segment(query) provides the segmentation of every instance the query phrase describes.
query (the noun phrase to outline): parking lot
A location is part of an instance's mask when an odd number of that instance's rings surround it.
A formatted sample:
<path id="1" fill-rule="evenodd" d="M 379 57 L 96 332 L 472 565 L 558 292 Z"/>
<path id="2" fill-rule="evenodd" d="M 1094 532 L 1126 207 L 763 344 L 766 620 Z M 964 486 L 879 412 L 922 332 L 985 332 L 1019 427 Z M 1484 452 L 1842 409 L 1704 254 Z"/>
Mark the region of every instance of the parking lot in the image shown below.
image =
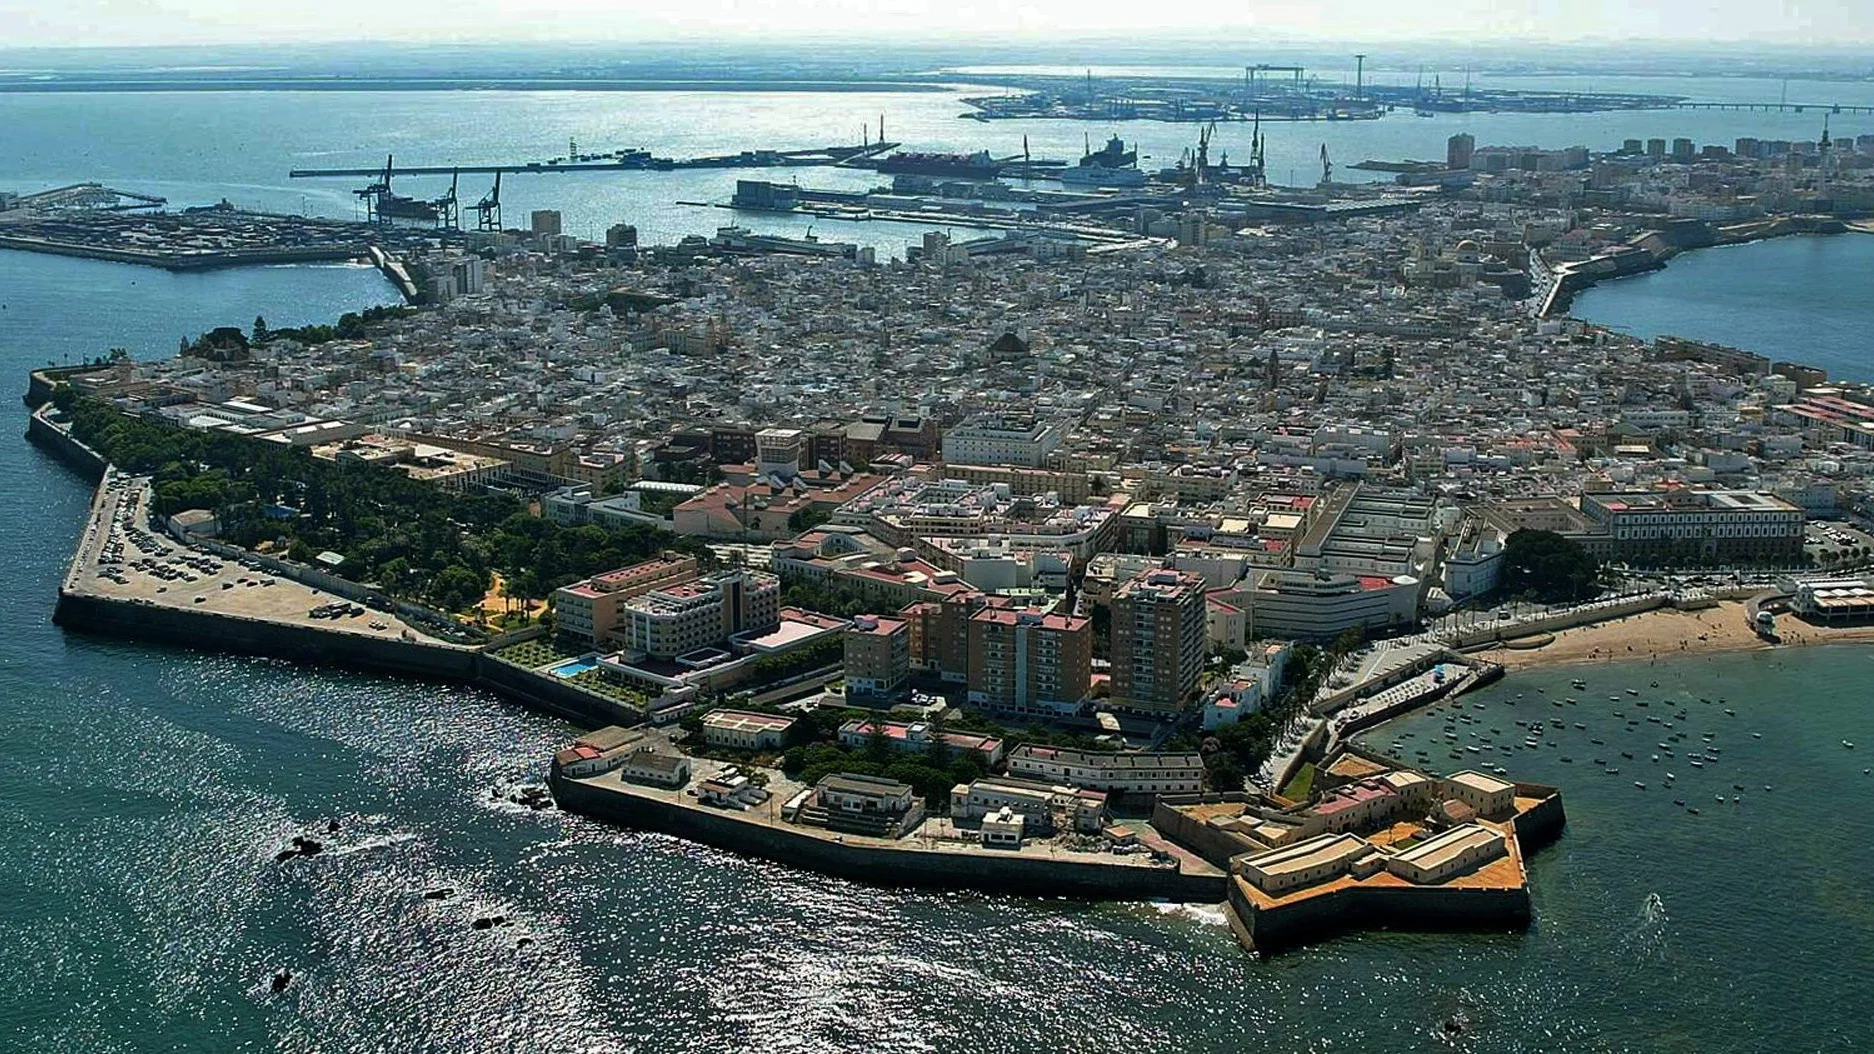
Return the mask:
<path id="1" fill-rule="evenodd" d="M 149 519 L 150 487 L 147 479 L 114 475 L 105 480 L 100 501 L 83 537 L 67 588 L 102 596 L 210 611 L 228 615 L 307 624 L 330 630 L 378 636 L 423 637 L 390 612 L 378 611 L 268 572 L 256 561 L 233 561 L 182 543 L 153 529 Z"/>

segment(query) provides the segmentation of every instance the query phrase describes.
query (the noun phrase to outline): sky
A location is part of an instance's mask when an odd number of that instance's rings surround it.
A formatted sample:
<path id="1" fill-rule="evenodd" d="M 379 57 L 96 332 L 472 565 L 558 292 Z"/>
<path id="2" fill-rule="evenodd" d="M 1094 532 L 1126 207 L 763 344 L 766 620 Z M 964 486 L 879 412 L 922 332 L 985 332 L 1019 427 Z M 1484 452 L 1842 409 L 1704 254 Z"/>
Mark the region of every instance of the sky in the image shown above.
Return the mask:
<path id="1" fill-rule="evenodd" d="M 1874 0 L 1260 0 L 1181 0 L 1169 5 L 1140 0 L 390 0 L 0 0 L 0 40 L 7 46 L 103 46 L 351 41 L 642 41 L 658 39 L 768 40 L 790 37 L 912 38 L 933 36 L 1049 39 L 1140 34 L 1243 34 L 1247 45 L 1258 37 L 1346 41 L 1629 40 L 1840 44 L 1874 40 Z"/>

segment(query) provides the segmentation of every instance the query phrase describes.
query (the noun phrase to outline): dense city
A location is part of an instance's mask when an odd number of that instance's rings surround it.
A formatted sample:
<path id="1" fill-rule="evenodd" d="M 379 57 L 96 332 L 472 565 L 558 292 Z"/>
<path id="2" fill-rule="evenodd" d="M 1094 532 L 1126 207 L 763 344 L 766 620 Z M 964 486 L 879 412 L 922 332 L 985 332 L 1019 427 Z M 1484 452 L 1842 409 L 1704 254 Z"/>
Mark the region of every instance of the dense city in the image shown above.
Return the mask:
<path id="1" fill-rule="evenodd" d="M 1173 171 L 1082 180 L 1100 189 L 1030 201 L 1038 216 L 974 241 L 932 230 L 896 260 L 847 246 L 723 231 L 674 246 L 643 246 L 623 222 L 600 245 L 569 236 L 545 209 L 524 228 L 398 235 L 395 260 L 374 248 L 416 304 L 308 328 L 217 328 L 158 362 L 118 356 L 41 375 L 40 437 L 113 467 L 68 586 L 72 620 L 100 619 L 108 603 L 335 634 L 388 668 L 396 646 L 431 647 L 498 689 L 599 726 L 553 759 L 553 787 L 562 805 L 830 871 L 925 884 L 1227 900 L 1246 947 L 1310 939 L 1329 917 L 1528 922 L 1524 855 L 1560 829 L 1560 796 L 1471 745 L 1408 760 L 1354 744 L 1355 732 L 1496 680 L 1508 654 L 1614 618 L 1720 610 L 1732 631 L 1771 641 L 1829 632 L 1874 611 L 1874 539 L 1861 529 L 1874 461 L 1874 393 L 1805 364 L 1673 335 L 1645 341 L 1568 317 L 1575 292 L 1700 247 L 1852 228 L 1874 209 L 1874 136 L 1830 138 L 1813 142 L 1632 140 L 1606 152 L 1491 146 L 1453 135 L 1443 162 L 1365 162 L 1397 176 L 1385 184 L 1337 184 L 1324 147 L 1319 187 L 1285 192 L 1198 149 Z M 991 188 L 901 174 L 871 202 L 897 211 L 999 196 Z M 89 231 L 69 218 L 14 229 L 160 242 L 119 216 Z M 737 198 L 793 210 L 793 190 L 744 180 Z M 1133 172 L 1118 141 L 1080 166 Z M 267 224 L 209 213 L 253 244 Z"/>

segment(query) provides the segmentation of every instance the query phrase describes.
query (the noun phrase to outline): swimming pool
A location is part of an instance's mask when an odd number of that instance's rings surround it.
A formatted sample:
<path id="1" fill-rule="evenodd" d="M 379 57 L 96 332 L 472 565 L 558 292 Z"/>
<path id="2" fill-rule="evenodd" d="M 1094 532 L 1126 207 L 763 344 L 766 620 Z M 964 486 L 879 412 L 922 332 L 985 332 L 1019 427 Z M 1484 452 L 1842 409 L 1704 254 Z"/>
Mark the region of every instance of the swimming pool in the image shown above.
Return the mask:
<path id="1" fill-rule="evenodd" d="M 563 679 L 571 679 L 581 674 L 598 668 L 597 661 L 582 658 L 564 662 L 549 669 L 550 674 Z"/>

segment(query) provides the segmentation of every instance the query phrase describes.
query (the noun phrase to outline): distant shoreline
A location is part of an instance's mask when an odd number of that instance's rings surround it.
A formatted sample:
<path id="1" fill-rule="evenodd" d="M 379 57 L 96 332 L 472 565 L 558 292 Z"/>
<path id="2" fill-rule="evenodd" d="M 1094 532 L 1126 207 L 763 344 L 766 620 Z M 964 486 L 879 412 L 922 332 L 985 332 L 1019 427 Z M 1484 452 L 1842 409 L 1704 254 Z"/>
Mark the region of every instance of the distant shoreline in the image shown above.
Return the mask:
<path id="1" fill-rule="evenodd" d="M 0 94 L 319 91 L 385 92 L 390 91 L 530 91 L 659 92 L 694 91 L 733 92 L 841 93 L 852 92 L 938 93 L 958 90 L 949 84 L 880 80 L 844 81 L 810 80 L 663 79 L 561 78 L 334 78 L 235 78 L 202 80 L 108 79 L 37 81 L 0 79 Z"/>

